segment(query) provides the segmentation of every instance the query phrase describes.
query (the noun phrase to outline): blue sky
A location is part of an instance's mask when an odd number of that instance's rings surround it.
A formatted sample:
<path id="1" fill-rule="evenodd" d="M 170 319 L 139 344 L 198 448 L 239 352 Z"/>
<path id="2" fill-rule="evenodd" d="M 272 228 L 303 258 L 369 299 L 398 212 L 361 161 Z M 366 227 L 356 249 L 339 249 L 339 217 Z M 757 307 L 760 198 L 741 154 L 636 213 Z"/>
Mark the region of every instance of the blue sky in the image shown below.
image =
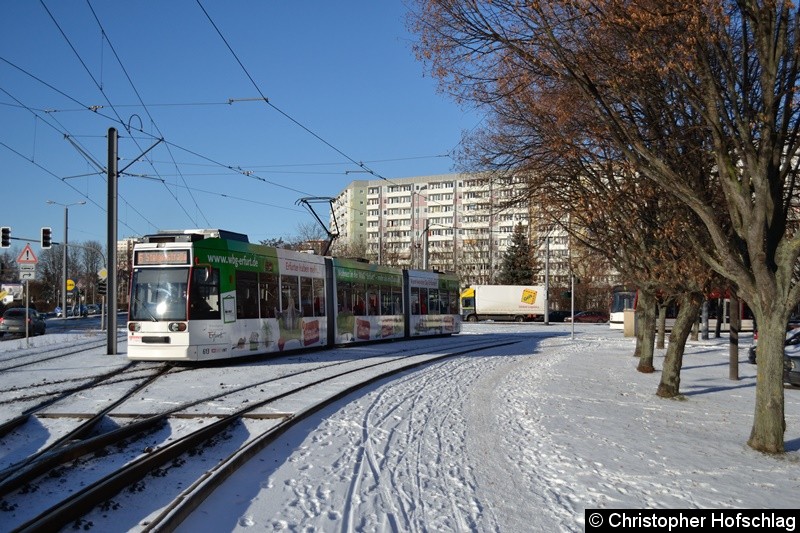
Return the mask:
<path id="1" fill-rule="evenodd" d="M 402 1 L 228 1 L 194 0 L 156 1 L 0 0 L 0 195 L 2 202 L 0 225 L 12 227 L 12 236 L 38 239 L 41 226 L 52 226 L 54 241 L 62 241 L 64 208 L 46 202 L 87 203 L 69 207 L 69 241 L 106 241 L 106 177 L 96 166 L 107 166 L 107 131 L 111 126 L 119 130 L 119 169 L 129 166 L 119 183 L 119 237 L 143 235 L 161 229 L 215 227 L 249 234 L 251 241 L 296 235 L 298 225 L 315 220 L 296 200 L 306 196 L 334 196 L 352 180 L 374 178 L 359 171 L 358 161 L 385 179 L 452 172 L 454 161 L 446 155 L 456 148 L 463 132 L 480 124 L 481 114 L 461 107 L 436 90 L 436 83 L 414 57 L 405 23 L 407 8 Z M 132 162 L 161 138 L 165 139 L 136 162 Z M 235 58 L 214 28 L 215 24 L 235 53 Z M 270 103 L 257 100 L 263 93 Z"/>

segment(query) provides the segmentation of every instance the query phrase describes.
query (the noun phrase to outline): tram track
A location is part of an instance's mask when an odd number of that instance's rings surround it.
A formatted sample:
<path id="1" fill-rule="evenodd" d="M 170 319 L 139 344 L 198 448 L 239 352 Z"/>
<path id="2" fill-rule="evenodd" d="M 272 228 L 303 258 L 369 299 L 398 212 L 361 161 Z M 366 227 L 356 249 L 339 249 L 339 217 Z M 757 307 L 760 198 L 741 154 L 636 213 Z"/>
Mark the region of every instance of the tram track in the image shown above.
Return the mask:
<path id="1" fill-rule="evenodd" d="M 46 413 L 45 409 L 77 392 L 89 390 L 132 369 L 138 369 L 141 364 L 131 363 L 121 370 L 105 374 L 77 388 L 60 391 L 58 397 L 29 410 L 0 426 L 0 438 L 27 421 L 32 417 L 81 419 L 85 420 L 64 436 L 20 462 L 0 470 L 0 497 L 55 466 L 91 452 L 95 452 L 104 447 L 155 427 L 169 417 L 199 418 L 203 415 L 187 413 L 192 407 L 239 394 L 281 380 L 296 379 L 304 374 L 342 365 L 348 362 L 335 362 L 317 366 L 266 379 L 193 400 L 159 413 L 151 414 L 133 414 L 115 413 L 115 418 L 135 419 L 134 423 L 85 439 L 90 430 L 97 427 L 101 420 L 136 394 L 143 392 L 169 369 L 179 372 L 192 371 L 191 367 L 175 368 L 167 364 L 159 366 L 139 384 L 97 413 Z"/>
<path id="2" fill-rule="evenodd" d="M 124 366 L 86 379 L 81 383 L 73 387 L 58 390 L 40 395 L 49 398 L 32 407 L 27 409 L 17 416 L 1 424 L 0 425 L 0 438 L 8 434 L 8 433 L 26 422 L 35 414 L 41 412 L 46 408 L 73 395 L 96 387 L 111 380 L 118 379 L 120 374 L 131 370 L 136 367 L 136 363 L 130 363 Z M 11 401 L 19 402 L 22 399 L 17 398 Z"/>
<path id="3" fill-rule="evenodd" d="M 67 446 L 71 443 L 83 440 L 95 429 L 104 417 L 131 396 L 141 391 L 173 368 L 171 364 L 164 364 L 159 367 L 149 376 L 121 397 L 81 423 L 75 428 L 23 460 L 0 471 L 0 497 L 17 488 L 35 477 L 48 471 L 55 466 L 76 457 L 74 446 Z M 26 419 L 37 414 L 39 410 L 25 415 Z"/>
<path id="4" fill-rule="evenodd" d="M 180 466 L 191 461 L 191 454 L 203 449 L 213 439 L 225 440 L 224 434 L 249 421 L 261 421 L 266 427 L 259 430 L 255 436 L 237 444 L 231 452 L 225 451 L 211 468 L 203 468 L 198 476 L 175 484 L 180 488 L 172 501 L 167 502 L 142 517 L 149 523 L 138 525 L 146 530 L 171 530 L 229 475 L 294 424 L 332 402 L 386 376 L 421 365 L 498 346 L 492 342 L 465 342 L 439 353 L 415 353 L 341 361 L 251 384 L 193 401 L 192 406 L 226 397 L 241 401 L 242 407 L 182 436 L 166 439 L 162 445 L 147 449 L 121 467 L 111 472 L 37 515 L 13 527 L 15 531 L 54 530 L 74 523 L 85 529 L 98 526 L 93 519 L 83 520 L 85 515 L 125 489 L 142 490 L 140 485 L 152 483 L 155 476 L 168 477 L 181 470 Z M 163 423 L 169 418 L 177 419 L 204 416 L 189 412 L 189 404 L 178 408 L 143 418 L 139 430 L 146 431 L 147 424 Z M 80 463 L 74 455 L 95 453 L 115 441 L 106 435 L 87 439 L 84 444 L 93 440 L 96 445 L 73 449 L 66 460 Z M 252 398 L 254 394 L 247 395 L 247 389 L 265 388 L 269 382 L 278 390 L 268 392 L 264 398 Z M 113 504 L 107 504 L 104 511 L 96 511 L 113 517 Z M 32 478 L 25 483 L 34 483 Z"/>
<path id="5" fill-rule="evenodd" d="M 66 357 L 89 350 L 105 346 L 107 341 L 103 340 L 93 340 L 86 342 L 72 345 L 69 349 L 65 350 L 63 345 L 54 345 L 50 347 L 38 347 L 24 350 L 26 353 L 17 354 L 9 357 L 4 357 L 0 362 L 0 372 L 4 371 L 15 370 L 29 366 Z M 124 333 L 117 336 L 119 340 L 125 340 Z M 4 364 L 9 362 L 13 363 L 9 365 Z M 55 355 L 47 355 L 52 352 Z M 17 362 L 20 360 L 25 360 L 22 362 Z"/>

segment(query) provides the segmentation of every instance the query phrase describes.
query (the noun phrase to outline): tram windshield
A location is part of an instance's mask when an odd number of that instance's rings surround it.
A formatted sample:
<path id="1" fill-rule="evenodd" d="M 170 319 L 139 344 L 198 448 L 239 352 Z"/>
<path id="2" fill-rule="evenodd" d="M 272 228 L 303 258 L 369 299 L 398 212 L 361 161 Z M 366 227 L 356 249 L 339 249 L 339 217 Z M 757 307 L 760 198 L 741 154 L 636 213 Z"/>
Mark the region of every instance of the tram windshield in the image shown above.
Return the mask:
<path id="1" fill-rule="evenodd" d="M 187 306 L 188 268 L 136 268 L 133 273 L 131 299 L 130 316 L 129 321 L 151 321 L 174 320 L 181 321 L 187 319 Z"/>
<path id="2" fill-rule="evenodd" d="M 634 309 L 635 307 L 636 291 L 616 290 L 612 293 L 612 299 L 610 311 L 612 313 L 622 312 L 627 309 Z"/>

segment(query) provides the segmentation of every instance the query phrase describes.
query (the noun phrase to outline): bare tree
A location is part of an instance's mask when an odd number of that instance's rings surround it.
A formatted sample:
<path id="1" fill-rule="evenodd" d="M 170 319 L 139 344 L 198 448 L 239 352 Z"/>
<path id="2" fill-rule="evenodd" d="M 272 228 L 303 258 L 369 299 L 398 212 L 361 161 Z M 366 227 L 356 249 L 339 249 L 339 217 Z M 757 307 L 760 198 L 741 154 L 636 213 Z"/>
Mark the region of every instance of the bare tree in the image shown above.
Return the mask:
<path id="1" fill-rule="evenodd" d="M 81 282 L 82 289 L 87 302 L 90 301 L 95 302 L 97 298 L 96 294 L 98 277 L 97 274 L 101 268 L 106 267 L 103 252 L 104 247 L 99 241 L 88 241 L 73 249 L 80 251 L 76 254 L 80 270 L 79 278 Z"/>
<path id="2" fill-rule="evenodd" d="M 785 422 L 782 379 L 783 336 L 787 318 L 800 299 L 800 285 L 795 275 L 800 247 L 794 212 L 800 121 L 795 93 L 799 81 L 798 14 L 794 4 L 776 0 L 754 1 L 556 0 L 547 2 L 418 0 L 422 10 L 415 26 L 421 37 L 420 56 L 432 62 L 432 71 L 457 97 L 489 104 L 516 92 L 569 94 L 559 109 L 569 117 L 581 112 L 593 120 L 583 122 L 588 136 L 609 139 L 639 177 L 646 178 L 691 211 L 699 222 L 685 237 L 699 257 L 736 286 L 738 294 L 749 304 L 759 325 L 759 359 L 754 422 L 748 444 L 756 450 L 782 453 Z M 684 165 L 687 155 L 694 161 L 711 161 L 692 169 Z M 512 153 L 505 163 L 523 162 Z M 557 125 L 562 114 L 553 113 L 550 120 Z"/>

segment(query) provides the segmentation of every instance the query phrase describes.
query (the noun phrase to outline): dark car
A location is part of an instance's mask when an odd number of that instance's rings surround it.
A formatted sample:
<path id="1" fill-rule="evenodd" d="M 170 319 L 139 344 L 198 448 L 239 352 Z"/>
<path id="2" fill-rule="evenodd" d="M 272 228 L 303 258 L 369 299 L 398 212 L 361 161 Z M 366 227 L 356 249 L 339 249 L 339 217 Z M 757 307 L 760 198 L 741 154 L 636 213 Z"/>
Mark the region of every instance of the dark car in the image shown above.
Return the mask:
<path id="1" fill-rule="evenodd" d="M 796 353 L 790 355 L 785 353 L 784 358 L 784 383 L 787 383 L 796 387 L 800 387 L 800 356 Z"/>
<path id="2" fill-rule="evenodd" d="M 784 382 L 794 386 L 800 386 L 800 329 L 794 327 L 788 331 L 784 345 Z M 748 361 L 753 364 L 756 364 L 756 343 L 749 348 L 748 355 Z"/>
<path id="3" fill-rule="evenodd" d="M 555 310 L 551 310 L 548 314 L 548 320 L 551 322 L 564 322 L 567 317 L 571 316 L 571 313 L 569 311 Z"/>
<path id="4" fill-rule="evenodd" d="M 16 334 L 25 335 L 26 331 L 26 308 L 13 308 L 5 311 L 0 321 L 0 338 L 6 334 Z M 28 314 L 27 319 L 27 329 L 29 335 L 45 334 L 46 326 L 44 315 L 39 313 L 35 309 L 27 309 Z"/>
<path id="5" fill-rule="evenodd" d="M 609 318 L 607 313 L 600 311 L 582 311 L 574 315 L 574 317 L 568 316 L 564 318 L 564 322 L 589 323 L 603 323 L 608 322 Z"/>

